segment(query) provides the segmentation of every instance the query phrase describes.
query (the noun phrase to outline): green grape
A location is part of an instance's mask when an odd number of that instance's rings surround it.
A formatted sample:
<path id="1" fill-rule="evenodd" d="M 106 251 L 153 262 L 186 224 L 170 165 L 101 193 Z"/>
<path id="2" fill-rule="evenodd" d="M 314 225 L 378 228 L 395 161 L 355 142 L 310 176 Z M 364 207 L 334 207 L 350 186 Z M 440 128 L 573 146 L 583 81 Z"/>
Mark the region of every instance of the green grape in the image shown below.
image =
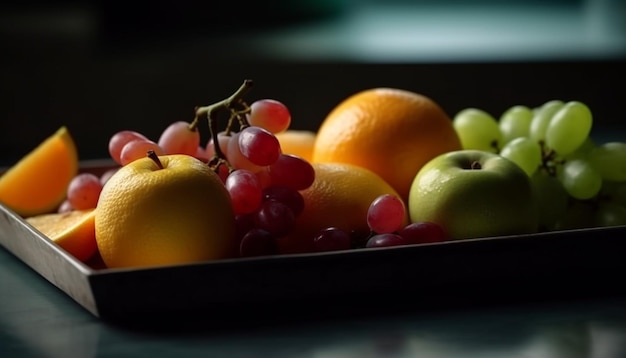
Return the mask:
<path id="1" fill-rule="evenodd" d="M 595 226 L 595 207 L 588 202 L 576 200 L 571 200 L 568 205 L 566 212 L 563 218 L 556 223 L 554 227 L 555 230 L 564 230 L 588 228 Z"/>
<path id="2" fill-rule="evenodd" d="M 619 182 L 607 181 L 603 181 L 603 182 L 600 194 L 601 197 L 608 201 L 613 202 L 626 207 L 626 182 Z"/>
<path id="3" fill-rule="evenodd" d="M 558 179 L 550 175 L 543 170 L 538 170 L 531 176 L 531 183 L 534 195 L 536 199 L 537 205 L 538 222 L 541 230 L 547 231 L 554 230 L 558 222 L 562 220 L 565 216 L 568 208 L 568 202 L 569 196 Z"/>
<path id="4" fill-rule="evenodd" d="M 533 112 L 529 107 L 518 105 L 510 108 L 504 112 L 500 118 L 499 125 L 503 138 L 503 143 L 505 144 L 518 137 L 529 137 L 530 125 L 533 118 Z"/>
<path id="5" fill-rule="evenodd" d="M 588 161 L 590 162 L 594 169 L 598 171 L 604 180 L 622 182 L 626 181 L 626 143 L 620 142 L 607 142 L 593 149 L 588 156 Z"/>
<path id="6" fill-rule="evenodd" d="M 595 142 L 591 137 L 587 137 L 585 141 L 575 150 L 562 158 L 567 161 L 571 160 L 580 159 L 586 159 L 587 157 L 596 146 Z"/>
<path id="7" fill-rule="evenodd" d="M 566 191 L 575 199 L 584 200 L 593 198 L 598 194 L 602 186 L 602 179 L 599 173 L 586 161 L 582 159 L 577 159 L 565 163 L 558 177 Z"/>
<path id="8" fill-rule="evenodd" d="M 545 142 L 545 135 L 549 124 L 553 116 L 564 104 L 561 100 L 553 100 L 545 103 L 541 106 L 534 110 L 534 115 L 531 121 L 529 130 L 529 134 L 530 138 L 538 142 Z"/>
<path id="9" fill-rule="evenodd" d="M 561 157 L 568 155 L 582 145 L 590 133 L 592 125 L 592 114 L 588 107 L 583 103 L 576 101 L 569 101 L 555 113 L 550 121 L 545 134 L 545 143 L 548 147 L 556 152 Z"/>
<path id="10" fill-rule="evenodd" d="M 538 143 L 527 137 L 518 137 L 507 143 L 502 149 L 499 154 L 517 164 L 529 177 L 533 175 L 537 169 L 542 165 L 542 157 L 541 148 Z"/>
<path id="11" fill-rule="evenodd" d="M 601 202 L 598 206 L 594 218 L 594 224 L 597 226 L 604 227 L 613 226 L 626 225 L 626 207 L 615 203 L 607 202 Z"/>
<path id="12" fill-rule="evenodd" d="M 468 108 L 459 112 L 453 119 L 453 125 L 460 139 L 463 149 L 474 149 L 497 153 L 501 147 L 502 141 L 502 134 L 496 120 L 489 114 L 482 110 L 474 108 Z"/>

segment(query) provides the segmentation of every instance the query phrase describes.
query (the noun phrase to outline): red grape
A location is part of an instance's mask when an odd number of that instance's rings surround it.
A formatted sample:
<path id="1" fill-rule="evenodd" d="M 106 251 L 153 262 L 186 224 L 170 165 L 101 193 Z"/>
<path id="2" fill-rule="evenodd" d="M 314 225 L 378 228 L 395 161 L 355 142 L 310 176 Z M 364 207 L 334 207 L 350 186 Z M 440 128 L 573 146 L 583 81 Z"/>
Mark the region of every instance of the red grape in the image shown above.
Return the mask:
<path id="1" fill-rule="evenodd" d="M 311 186 L 315 177 L 315 172 L 313 166 L 307 161 L 299 156 L 286 154 L 281 154 L 275 163 L 271 164 L 269 167 L 270 176 L 272 180 L 272 184 L 276 186 L 282 186 L 291 188 L 297 190 L 303 190 Z"/>
<path id="2" fill-rule="evenodd" d="M 202 161 L 206 163 L 207 163 L 209 159 L 207 156 L 205 148 L 199 145 L 197 148 L 196 152 L 193 156 Z"/>
<path id="3" fill-rule="evenodd" d="M 242 154 L 239 143 L 239 137 L 241 132 L 237 132 L 232 134 L 228 144 L 227 152 L 224 153 L 228 160 L 231 165 L 236 169 L 243 169 L 248 170 L 255 173 L 259 171 L 263 167 L 253 163 L 247 158 Z"/>
<path id="4" fill-rule="evenodd" d="M 291 116 L 287 107 L 283 103 L 273 99 L 261 99 L 252 103 L 250 107 L 251 111 L 248 115 L 248 121 L 250 125 L 263 128 L 273 133 L 278 133 L 284 131 L 290 126 L 291 120 Z"/>
<path id="5" fill-rule="evenodd" d="M 281 202 L 273 200 L 267 200 L 261 204 L 261 206 L 256 214 L 256 221 L 257 227 L 267 231 L 275 237 L 280 237 L 289 233 L 295 225 L 295 216 L 288 206 Z"/>
<path id="6" fill-rule="evenodd" d="M 91 173 L 80 173 L 73 178 L 70 183 L 67 190 L 67 199 L 72 208 L 76 210 L 84 210 L 94 208 L 96 207 L 99 197 L 103 187 L 98 176 Z"/>
<path id="7" fill-rule="evenodd" d="M 240 214 L 235 216 L 235 237 L 239 242 L 246 233 L 253 229 L 255 225 L 254 218 L 252 214 Z"/>
<path id="8" fill-rule="evenodd" d="M 69 212 L 73 210 L 75 210 L 74 209 L 68 199 L 65 199 L 59 206 L 57 210 L 57 212 L 62 213 Z"/>
<path id="9" fill-rule="evenodd" d="M 294 189 L 286 187 L 278 186 L 270 186 L 265 188 L 263 192 L 263 200 L 273 200 L 281 202 L 285 204 L 290 208 L 294 215 L 294 216 L 298 216 L 302 212 L 304 208 L 304 199 L 301 193 Z"/>
<path id="10" fill-rule="evenodd" d="M 109 154 L 114 161 L 119 164 L 122 164 L 121 155 L 122 150 L 125 145 L 130 142 L 136 140 L 148 140 L 148 138 L 141 134 L 135 131 L 128 130 L 124 130 L 116 133 L 110 138 L 108 145 Z"/>
<path id="11" fill-rule="evenodd" d="M 272 185 L 271 177 L 269 173 L 269 167 L 265 166 L 267 167 L 262 167 L 259 171 L 255 173 L 259 179 L 261 185 L 264 189 Z"/>
<path id="12" fill-rule="evenodd" d="M 240 257 L 248 257 L 278 254 L 278 249 L 275 238 L 268 232 L 262 229 L 254 228 L 245 234 L 242 239 L 240 245 Z"/>
<path id="13" fill-rule="evenodd" d="M 245 169 L 238 169 L 229 174 L 224 184 L 231 197 L 233 207 L 235 214 L 246 214 L 254 212 L 259 208 L 262 201 L 262 189 L 259 181 L 255 174 Z"/>
<path id="14" fill-rule="evenodd" d="M 170 124 L 162 133 L 157 143 L 163 150 L 167 154 L 184 154 L 192 156 L 196 155 L 200 141 L 200 135 L 197 128 L 191 129 L 189 127 L 190 123 L 183 121 L 177 121 Z"/>
<path id="15" fill-rule="evenodd" d="M 225 184 L 226 180 L 230 174 L 229 169 L 226 165 L 220 165 L 218 169 L 217 168 L 217 173 L 223 184 L 224 182 Z"/>
<path id="16" fill-rule="evenodd" d="M 121 164 L 125 165 L 136 160 L 147 156 L 148 151 L 153 150 L 158 157 L 166 154 L 161 147 L 156 143 L 152 141 L 148 140 L 135 140 L 126 144 L 122 149 L 120 156 Z"/>
<path id="17" fill-rule="evenodd" d="M 397 195 L 385 194 L 376 198 L 371 204 L 367 213 L 367 223 L 371 230 L 379 234 L 386 233 L 392 233 L 400 229 L 404 222 L 406 215 L 405 207 L 403 202 Z"/>
<path id="18" fill-rule="evenodd" d="M 377 234 L 369 238 L 366 244 L 366 248 L 383 247 L 400 246 L 409 244 L 408 241 L 398 234 L 386 233 L 384 234 Z"/>
<path id="19" fill-rule="evenodd" d="M 351 239 L 350 235 L 346 232 L 342 230 L 335 227 L 330 227 L 320 231 L 318 235 L 314 237 L 313 242 L 314 249 L 319 252 L 333 251 L 342 250 L 346 250 L 351 248 Z"/>
<path id="20" fill-rule="evenodd" d="M 416 222 L 408 225 L 401 229 L 397 234 L 401 236 L 411 244 L 430 243 L 446 241 L 447 240 L 447 236 L 443 227 L 435 223 L 429 222 Z"/>
<path id="21" fill-rule="evenodd" d="M 281 153 L 280 145 L 278 139 L 270 132 L 260 127 L 250 126 L 241 131 L 238 137 L 239 148 L 243 156 L 247 158 L 252 163 L 259 166 L 266 166 L 275 162 Z"/>

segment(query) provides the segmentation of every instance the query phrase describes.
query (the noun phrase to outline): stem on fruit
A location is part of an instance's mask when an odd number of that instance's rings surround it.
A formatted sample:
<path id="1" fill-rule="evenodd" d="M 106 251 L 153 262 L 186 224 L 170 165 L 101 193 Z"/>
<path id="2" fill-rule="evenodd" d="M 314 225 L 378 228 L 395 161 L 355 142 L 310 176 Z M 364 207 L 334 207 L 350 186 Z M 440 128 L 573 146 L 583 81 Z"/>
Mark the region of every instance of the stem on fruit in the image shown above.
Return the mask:
<path id="1" fill-rule="evenodd" d="M 226 135 L 230 135 L 235 120 L 238 122 L 240 130 L 249 126 L 246 116 L 251 110 L 247 103 L 243 99 L 244 95 L 252 88 L 254 82 L 250 79 L 246 79 L 240 87 L 229 97 L 213 104 L 206 106 L 195 107 L 195 116 L 189 127 L 196 127 L 201 116 L 207 116 L 210 133 L 213 143 L 215 155 L 209 161 L 209 166 L 217 172 L 221 164 L 226 164 L 231 172 L 233 169 L 219 146 L 218 137 L 219 128 L 218 127 L 218 116 L 224 114 L 228 115 L 227 123 L 225 131 Z"/>
<path id="2" fill-rule="evenodd" d="M 155 162 L 159 169 L 164 169 L 164 167 L 157 154 L 152 150 L 148 150 L 147 152 L 147 156 Z"/>
<path id="3" fill-rule="evenodd" d="M 478 170 L 482 169 L 482 168 L 481 164 L 477 161 L 473 161 L 470 166 L 470 169 L 473 170 Z"/>
<path id="4" fill-rule="evenodd" d="M 191 132 L 197 131 L 198 121 L 196 120 L 194 120 L 187 126 L 188 130 L 193 131 Z M 197 110 L 198 107 L 197 106 L 194 110 L 194 111 Z"/>

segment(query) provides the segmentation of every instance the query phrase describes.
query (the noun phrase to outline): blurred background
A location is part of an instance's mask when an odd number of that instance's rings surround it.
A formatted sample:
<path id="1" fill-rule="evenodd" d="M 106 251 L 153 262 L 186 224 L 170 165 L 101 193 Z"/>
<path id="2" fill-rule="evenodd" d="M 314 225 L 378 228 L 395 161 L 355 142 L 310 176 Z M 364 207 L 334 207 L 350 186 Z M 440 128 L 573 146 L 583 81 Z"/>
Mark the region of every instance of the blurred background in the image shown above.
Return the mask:
<path id="1" fill-rule="evenodd" d="M 10 165 L 62 125 L 67 125 L 77 142 L 81 159 L 108 158 L 107 143 L 112 133 L 124 129 L 135 129 L 155 139 L 172 120 L 192 120 L 194 106 L 213 103 L 230 95 L 247 77 L 256 81 L 248 97 L 249 102 L 261 98 L 277 98 L 292 110 L 293 128 L 315 130 L 328 112 L 345 97 L 369 87 L 386 86 L 408 89 L 428 96 L 438 102 L 451 117 L 465 107 L 480 107 L 497 117 L 511 105 L 537 106 L 551 99 L 578 100 L 588 103 L 594 114 L 594 131 L 607 139 L 626 140 L 622 104 L 626 99 L 622 76 L 626 60 L 626 0 L 351 0 L 259 1 L 247 3 L 198 1 L 136 1 L 4 0 L 0 6 L 0 165 Z"/>

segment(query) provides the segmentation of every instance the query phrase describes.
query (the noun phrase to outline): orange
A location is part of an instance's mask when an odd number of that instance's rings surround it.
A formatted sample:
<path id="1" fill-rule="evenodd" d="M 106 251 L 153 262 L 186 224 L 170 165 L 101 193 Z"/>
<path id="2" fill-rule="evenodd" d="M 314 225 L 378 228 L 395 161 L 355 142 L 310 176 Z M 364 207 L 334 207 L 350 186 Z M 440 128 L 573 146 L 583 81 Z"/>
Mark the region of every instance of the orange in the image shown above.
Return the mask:
<path id="1" fill-rule="evenodd" d="M 138 159 L 122 167 L 110 177 L 102 189 L 96 211 L 95 224 L 97 245 L 103 261 L 108 268 L 174 265 L 232 257 L 234 244 L 234 213 L 229 195 L 218 175 L 200 160 L 188 155 L 169 155 L 158 157 L 158 162 L 148 157 Z"/>
<path id="2" fill-rule="evenodd" d="M 356 93 L 339 103 L 326 117 L 318 130 L 312 156 L 312 162 L 339 162 L 357 165 L 371 170 L 379 175 L 393 187 L 406 202 L 412 181 L 421 167 L 437 155 L 450 151 L 462 149 L 459 138 L 453 127 L 451 119 L 435 101 L 421 94 L 395 88 L 373 88 Z"/>
<path id="3" fill-rule="evenodd" d="M 315 142 L 316 136 L 315 132 L 304 130 L 299 130 L 289 129 L 282 132 L 275 133 L 275 135 L 279 141 L 281 147 L 282 153 L 296 155 L 310 162 L 312 158 L 313 147 Z"/>
<path id="4" fill-rule="evenodd" d="M 52 213 L 37 215 L 24 219 L 31 225 L 77 259 L 83 262 L 85 262 L 95 254 L 97 250 L 97 246 L 95 238 L 95 226 L 94 222 L 95 212 L 93 208 L 86 210 L 78 210 L 60 213 Z"/>
<path id="5" fill-rule="evenodd" d="M 295 228 L 289 235 L 278 240 L 280 251 L 284 253 L 300 253 L 313 251 L 313 238 L 323 229 L 329 227 L 336 227 L 347 232 L 353 232 L 360 236 L 364 237 L 368 235 L 370 230 L 367 224 L 367 212 L 371 203 L 379 196 L 385 194 L 399 195 L 386 181 L 370 170 L 357 166 L 340 163 L 312 163 L 315 171 L 315 179 L 312 185 L 301 192 L 305 203 L 303 212 L 296 219 Z M 404 225 L 408 222 L 408 214 L 406 214 Z"/>
<path id="6" fill-rule="evenodd" d="M 65 199 L 67 188 L 71 180 L 78 173 L 78 158 L 76 146 L 67 128 L 63 126 L 52 135 L 47 138 L 10 168 L 0 178 L 0 202 L 20 215 L 26 217 L 51 212 Z"/>

